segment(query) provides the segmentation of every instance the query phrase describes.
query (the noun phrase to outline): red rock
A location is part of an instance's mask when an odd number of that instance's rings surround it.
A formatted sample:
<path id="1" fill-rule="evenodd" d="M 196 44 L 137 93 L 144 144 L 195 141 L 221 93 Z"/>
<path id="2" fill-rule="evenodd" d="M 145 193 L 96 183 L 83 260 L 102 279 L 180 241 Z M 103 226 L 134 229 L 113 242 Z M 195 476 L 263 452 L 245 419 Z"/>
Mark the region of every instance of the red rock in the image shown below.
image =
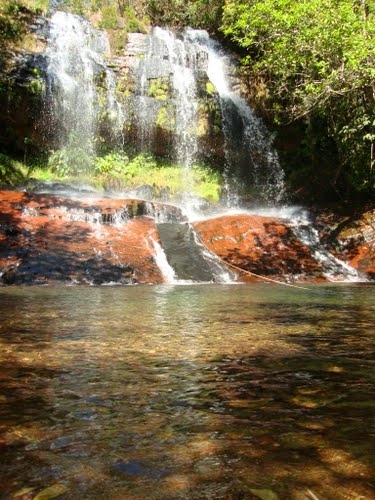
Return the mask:
<path id="1" fill-rule="evenodd" d="M 91 283 L 98 284 L 112 282 L 125 283 L 162 283 L 164 279 L 155 261 L 153 241 L 161 242 L 153 215 L 158 212 L 171 214 L 175 220 L 183 220 L 178 208 L 156 203 L 147 203 L 141 200 L 104 198 L 79 200 L 44 194 L 35 194 L 13 191 L 0 191 L 0 282 L 6 284 L 68 282 Z M 232 268 L 237 268 L 242 281 L 259 280 L 256 276 L 285 281 L 324 280 L 322 265 L 314 259 L 308 247 L 299 241 L 284 219 L 253 215 L 240 214 L 223 216 L 197 222 L 193 225 L 204 245 Z M 375 233 L 374 214 L 373 210 L 352 224 L 340 225 L 340 231 L 322 224 L 322 237 L 332 249 L 336 248 L 336 255 L 364 273 L 371 278 L 375 278 Z"/>
<path id="2" fill-rule="evenodd" d="M 228 263 L 251 273 L 277 279 L 313 279 L 322 278 L 322 270 L 320 264 L 313 259 L 308 248 L 296 239 L 292 231 L 282 219 L 253 215 L 228 215 L 195 223 L 194 226 L 204 244 L 224 261 Z M 257 278 L 245 272 L 240 276 L 243 281 L 252 281 Z"/>
<path id="3" fill-rule="evenodd" d="M 153 258 L 152 239 L 159 240 L 154 220 L 145 216 L 137 218 L 119 218 L 118 223 L 113 223 L 120 212 L 133 214 L 141 210 L 142 203 L 135 200 L 122 200 L 102 199 L 94 202 L 65 199 L 49 195 L 32 194 L 3 190 L 0 194 L 0 268 L 3 283 L 44 283 L 76 280 L 78 282 L 102 283 L 106 282 L 137 283 L 163 283 L 163 277 Z M 106 224 L 105 220 L 111 220 L 111 224 Z"/>
<path id="4" fill-rule="evenodd" d="M 375 210 L 369 210 L 364 213 L 353 221 L 342 224 L 342 229 L 336 234 L 336 238 L 342 242 L 347 254 L 343 257 L 352 266 L 371 279 L 375 279 Z"/>

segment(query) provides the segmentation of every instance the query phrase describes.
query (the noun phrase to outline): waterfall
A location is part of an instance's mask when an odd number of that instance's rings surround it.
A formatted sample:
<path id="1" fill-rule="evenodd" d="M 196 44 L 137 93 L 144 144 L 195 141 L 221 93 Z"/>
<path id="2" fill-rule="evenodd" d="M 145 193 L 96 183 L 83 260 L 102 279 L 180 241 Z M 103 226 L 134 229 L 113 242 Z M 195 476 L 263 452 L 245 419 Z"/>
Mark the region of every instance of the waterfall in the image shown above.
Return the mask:
<path id="1" fill-rule="evenodd" d="M 54 145 L 64 154 L 67 162 L 74 163 L 75 171 L 79 172 L 87 169 L 91 165 L 95 150 L 96 141 L 99 130 L 99 114 L 105 115 L 110 122 L 113 129 L 119 131 L 123 120 L 122 112 L 115 98 L 115 84 L 114 77 L 108 69 L 103 54 L 109 54 L 109 46 L 108 39 L 105 33 L 92 28 L 89 22 L 78 16 L 63 12 L 57 12 L 51 17 L 48 45 L 46 52 L 47 64 L 47 83 L 46 100 L 48 123 L 51 125 Z M 103 94 L 98 94 L 100 86 Z"/>
<path id="2" fill-rule="evenodd" d="M 323 274 L 329 281 L 348 281 L 357 282 L 363 280 L 358 271 L 348 264 L 336 257 L 325 248 L 321 243 L 318 231 L 314 228 L 306 213 L 300 212 L 289 219 L 289 226 L 296 236 L 298 240 L 309 248 L 312 256 L 321 266 L 324 271 Z"/>
<path id="3" fill-rule="evenodd" d="M 224 176 L 226 196 L 226 201 L 230 208 L 239 204 L 239 193 L 242 181 L 251 176 L 252 184 L 257 196 L 267 203 L 278 204 L 285 198 L 284 173 L 280 166 L 276 152 L 272 145 L 272 137 L 261 120 L 248 105 L 244 99 L 232 90 L 229 75 L 234 69 L 233 64 L 218 42 L 211 39 L 206 31 L 187 29 L 187 38 L 192 42 L 206 49 L 208 58 L 207 75 L 214 86 L 219 95 L 222 114 L 222 125 L 224 136 L 225 163 Z"/>
<path id="4" fill-rule="evenodd" d="M 179 34 L 163 28 L 155 27 L 141 48 L 142 54 L 137 63 L 138 99 L 135 100 L 135 114 L 138 118 L 139 136 L 147 148 L 159 147 L 153 143 L 151 129 L 154 123 L 173 133 L 173 157 L 182 167 L 182 173 L 202 159 L 199 138 L 199 108 L 207 104 L 207 98 L 211 99 L 208 108 L 218 102 L 221 115 L 221 126 L 224 143 L 224 174 L 226 205 L 232 207 L 240 205 L 240 192 L 250 187 L 254 198 L 263 202 L 276 205 L 282 201 L 285 194 L 283 173 L 272 145 L 272 137 L 262 122 L 249 107 L 244 99 L 234 91 L 228 75 L 234 72 L 234 65 L 220 45 L 209 37 L 207 31 L 187 29 Z M 215 90 L 214 95 L 208 96 L 206 92 L 206 82 L 211 82 Z M 156 142 L 165 142 L 167 138 L 158 136 Z M 133 44 L 140 46 L 138 38 Z M 189 192 L 189 185 L 186 181 L 186 191 Z"/>
<path id="5" fill-rule="evenodd" d="M 263 123 L 247 105 L 244 99 L 233 91 L 228 74 L 233 73 L 233 65 L 219 44 L 210 39 L 206 31 L 188 29 L 178 35 L 170 30 L 156 27 L 150 35 L 132 34 L 124 57 L 114 73 L 108 66 L 105 54 L 109 54 L 109 42 L 105 32 L 93 29 L 87 20 L 69 13 L 55 12 L 50 21 L 50 30 L 46 52 L 47 64 L 46 100 L 50 141 L 59 154 L 57 161 L 66 164 L 70 173 L 88 172 L 99 145 L 103 143 L 107 147 L 126 147 L 146 153 L 152 152 L 160 156 L 168 156 L 180 165 L 184 195 L 181 200 L 187 206 L 202 202 L 193 198 L 191 167 L 204 161 L 214 168 L 223 170 L 225 202 L 228 207 L 239 207 L 243 193 L 250 193 L 250 198 L 269 204 L 278 204 L 284 197 L 283 173 L 272 145 L 272 138 Z M 123 89 L 121 106 L 116 96 L 119 81 Z M 221 124 L 213 123 L 213 108 L 221 118 Z M 208 81 L 215 90 L 207 92 Z M 204 113 L 206 121 L 204 125 L 199 121 Z M 211 141 L 216 145 L 206 146 Z M 135 40 L 135 47 L 129 47 Z"/>
<path id="6" fill-rule="evenodd" d="M 177 38 L 171 31 L 155 27 L 154 36 L 165 44 L 167 51 L 167 56 L 170 63 L 173 74 L 172 83 L 176 101 L 175 118 L 177 158 L 180 164 L 185 167 L 191 167 L 196 157 L 198 149 L 196 132 L 197 114 L 197 92 L 196 77 L 194 73 L 197 61 L 197 54 L 194 46 L 186 42 Z"/>
<path id="7" fill-rule="evenodd" d="M 167 258 L 163 249 L 159 242 L 154 239 L 155 238 L 150 238 L 150 244 L 154 252 L 154 259 L 166 283 L 172 284 L 176 282 L 176 277 L 175 272 L 168 262 Z"/>
<path id="8" fill-rule="evenodd" d="M 197 111 L 198 105 L 196 72 L 199 67 L 201 49 L 185 40 L 179 38 L 171 31 L 156 26 L 146 42 L 144 48 L 144 56 L 138 64 L 138 78 L 140 89 L 136 113 L 139 118 L 141 140 L 149 144 L 150 138 L 145 129 L 150 126 L 150 117 L 157 114 L 156 123 L 168 119 L 175 136 L 174 143 L 174 157 L 183 168 L 190 168 L 196 160 L 198 154 L 197 125 Z M 168 100 L 172 106 L 161 107 Z"/>

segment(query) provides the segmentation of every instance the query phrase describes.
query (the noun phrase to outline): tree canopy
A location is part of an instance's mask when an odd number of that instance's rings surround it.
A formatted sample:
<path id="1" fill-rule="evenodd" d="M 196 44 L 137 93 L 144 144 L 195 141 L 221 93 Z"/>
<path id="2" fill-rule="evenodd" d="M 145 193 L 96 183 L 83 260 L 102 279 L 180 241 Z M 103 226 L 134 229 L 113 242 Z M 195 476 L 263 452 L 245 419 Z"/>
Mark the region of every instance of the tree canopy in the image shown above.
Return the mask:
<path id="1" fill-rule="evenodd" d="M 333 140 L 337 153 L 337 164 L 331 174 L 330 183 L 339 183 L 342 176 L 347 178 L 343 181 L 360 191 L 373 191 L 375 179 L 374 147 L 375 135 L 375 53 L 374 49 L 375 19 L 375 2 L 367 0 L 356 1 L 348 0 L 289 0 L 239 1 L 225 1 L 223 12 L 222 31 L 244 51 L 243 65 L 251 69 L 252 74 L 262 78 L 266 85 L 273 116 L 283 122 L 303 118 L 306 122 L 318 120 L 328 137 Z"/>

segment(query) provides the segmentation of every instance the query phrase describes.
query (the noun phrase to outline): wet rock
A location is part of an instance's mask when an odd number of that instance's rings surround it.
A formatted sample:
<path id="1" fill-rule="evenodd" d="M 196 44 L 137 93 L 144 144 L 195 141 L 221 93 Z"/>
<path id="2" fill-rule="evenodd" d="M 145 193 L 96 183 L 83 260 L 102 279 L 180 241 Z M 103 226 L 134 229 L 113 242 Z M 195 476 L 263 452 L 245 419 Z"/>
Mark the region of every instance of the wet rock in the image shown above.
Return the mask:
<path id="1" fill-rule="evenodd" d="M 207 262 L 200 262 L 197 256 L 187 259 L 187 253 L 195 239 L 180 209 L 171 205 L 134 199 L 99 198 L 97 193 L 79 193 L 72 197 L 65 197 L 44 193 L 34 193 L 0 190 L 0 285 L 65 283 L 70 284 L 108 284 L 161 283 L 165 280 L 155 258 L 155 241 L 162 244 L 172 267 L 179 265 L 183 272 L 180 278 L 211 281 L 211 269 L 204 270 Z M 271 279 L 290 281 L 313 281 L 326 279 L 322 263 L 314 257 L 312 249 L 300 241 L 286 220 L 258 215 L 237 214 L 223 216 L 197 222 L 192 225 L 204 246 L 238 273 L 240 282 L 256 280 L 258 275 Z M 369 210 L 356 219 L 314 220 L 319 230 L 321 243 L 324 247 L 371 279 L 375 279 L 375 234 L 374 211 Z"/>
<path id="2" fill-rule="evenodd" d="M 123 284 L 163 282 L 163 277 L 153 258 L 153 247 L 151 242 L 159 239 L 155 223 L 149 216 L 143 215 L 145 211 L 144 201 L 134 200 L 99 199 L 82 201 L 71 198 L 63 198 L 46 194 L 34 194 L 12 191 L 1 191 L 0 196 L 0 283 L 9 285 L 25 283 L 42 284 L 61 282 L 66 283 L 86 283 L 95 284 L 116 283 Z"/>
<path id="3" fill-rule="evenodd" d="M 193 232 L 189 224 L 162 223 L 157 226 L 162 245 L 168 261 L 175 271 L 176 276 L 180 279 L 200 282 L 205 281 L 209 282 L 214 280 L 214 274 L 209 264 L 208 260 L 204 258 L 200 249 L 195 240 Z"/>
<path id="4" fill-rule="evenodd" d="M 194 226 L 205 246 L 230 265 L 245 271 L 239 278 L 244 281 L 253 281 L 256 277 L 246 271 L 271 278 L 288 280 L 297 278 L 310 280 L 323 279 L 321 266 L 311 255 L 309 248 L 298 240 L 285 221 L 276 218 L 254 215 L 239 214 L 241 215 L 229 215 L 195 223 Z"/>
<path id="5" fill-rule="evenodd" d="M 337 239 L 342 245 L 340 255 L 351 265 L 367 276 L 371 279 L 375 279 L 375 209 L 366 211 L 357 218 L 350 220 L 338 227 L 338 230 L 335 235 Z"/>

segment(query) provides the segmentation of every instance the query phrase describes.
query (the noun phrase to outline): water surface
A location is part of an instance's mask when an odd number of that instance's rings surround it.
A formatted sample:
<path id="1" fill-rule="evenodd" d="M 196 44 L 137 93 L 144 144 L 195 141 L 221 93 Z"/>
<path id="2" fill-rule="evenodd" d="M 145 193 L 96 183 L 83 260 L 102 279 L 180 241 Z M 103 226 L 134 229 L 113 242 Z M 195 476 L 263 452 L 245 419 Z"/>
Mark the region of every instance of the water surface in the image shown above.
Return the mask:
<path id="1" fill-rule="evenodd" d="M 316 499 L 375 499 L 374 449 L 375 439 L 375 305 L 373 284 L 311 286 L 307 291 L 271 285 L 233 285 L 98 287 L 9 287 L 0 289 L 0 386 L 0 498 L 32 498 L 46 488 L 61 499 Z"/>

